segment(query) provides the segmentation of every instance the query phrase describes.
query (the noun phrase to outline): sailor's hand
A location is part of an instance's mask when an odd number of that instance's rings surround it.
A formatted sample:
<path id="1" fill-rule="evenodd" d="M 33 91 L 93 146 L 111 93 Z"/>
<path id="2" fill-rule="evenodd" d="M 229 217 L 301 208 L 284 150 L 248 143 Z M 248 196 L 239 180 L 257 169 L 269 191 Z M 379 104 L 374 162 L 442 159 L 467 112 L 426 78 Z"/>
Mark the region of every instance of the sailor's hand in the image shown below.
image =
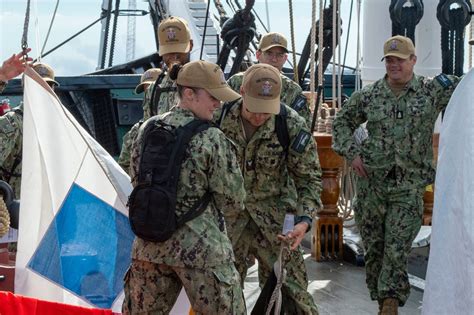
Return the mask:
<path id="1" fill-rule="evenodd" d="M 0 81 L 7 81 L 21 74 L 25 69 L 27 62 L 31 62 L 33 58 L 25 58 L 26 53 L 30 52 L 32 48 L 28 48 L 25 52 L 21 52 L 17 54 L 12 55 L 9 59 L 5 60 L 0 68 Z"/>
<path id="2" fill-rule="evenodd" d="M 286 235 L 279 235 L 278 238 L 279 240 L 287 242 L 291 245 L 290 249 L 293 250 L 297 249 L 304 237 L 309 226 L 307 222 L 302 222 L 295 225 L 294 229 L 285 236 Z"/>
<path id="3" fill-rule="evenodd" d="M 364 164 L 360 156 L 356 156 L 352 162 L 351 164 L 352 168 L 357 175 L 363 177 L 368 177 Z"/>

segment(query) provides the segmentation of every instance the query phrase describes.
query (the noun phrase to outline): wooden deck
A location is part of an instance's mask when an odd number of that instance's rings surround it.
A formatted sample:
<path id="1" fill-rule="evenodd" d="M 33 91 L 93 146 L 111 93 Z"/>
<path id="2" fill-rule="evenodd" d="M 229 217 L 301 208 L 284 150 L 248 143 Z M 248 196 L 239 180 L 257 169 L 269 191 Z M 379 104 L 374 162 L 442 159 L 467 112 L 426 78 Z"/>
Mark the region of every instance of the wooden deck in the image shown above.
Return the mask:
<path id="1" fill-rule="evenodd" d="M 308 253 L 305 258 L 309 281 L 308 291 L 312 294 L 317 305 L 320 315 L 354 315 L 377 314 L 378 310 L 378 304 L 370 299 L 368 291 L 365 282 L 365 271 L 363 267 L 358 267 L 345 262 L 325 262 L 317 263 Z M 244 291 L 249 315 L 259 294 L 260 290 L 258 284 L 257 266 L 253 265 L 249 270 L 245 285 Z M 423 295 L 421 291 L 412 287 L 411 294 L 409 299 L 404 307 L 399 309 L 399 315 L 410 315 L 421 314 L 421 306 Z"/>

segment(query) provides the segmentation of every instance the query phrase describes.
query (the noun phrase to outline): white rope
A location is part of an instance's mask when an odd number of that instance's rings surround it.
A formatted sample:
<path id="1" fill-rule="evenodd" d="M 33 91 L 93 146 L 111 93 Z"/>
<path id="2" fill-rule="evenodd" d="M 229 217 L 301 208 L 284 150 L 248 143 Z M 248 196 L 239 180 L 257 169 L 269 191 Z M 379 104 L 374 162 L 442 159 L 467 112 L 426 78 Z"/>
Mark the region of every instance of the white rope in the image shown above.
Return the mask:
<path id="1" fill-rule="evenodd" d="M 273 315 L 279 315 L 281 310 L 282 298 L 281 288 L 286 277 L 286 271 L 284 268 L 285 263 L 284 252 L 289 252 L 289 245 L 285 242 L 281 245 L 278 258 L 274 265 L 273 269 L 275 273 L 277 279 L 277 283 L 273 291 L 269 302 L 267 306 L 265 315 L 270 315 L 273 307 L 274 307 Z"/>
<path id="2" fill-rule="evenodd" d="M 337 84 L 337 97 L 336 108 L 339 108 L 341 106 L 342 96 L 342 91 L 341 87 L 342 87 L 341 77 L 343 69 L 342 68 L 342 51 L 341 53 L 342 45 L 342 40 L 341 36 L 342 32 L 340 20 L 341 10 L 340 1 L 336 0 L 337 8 L 337 17 L 336 22 L 337 38 L 339 42 L 338 47 L 338 64 L 337 79 L 338 77 Z"/>
<path id="3" fill-rule="evenodd" d="M 311 29 L 310 52 L 310 95 L 311 95 L 310 100 L 310 109 L 315 110 L 316 99 L 315 92 L 315 55 L 316 33 L 316 0 L 312 0 L 312 14 L 311 23 L 312 27 Z M 321 52 L 321 46 L 318 42 L 318 47 Z M 322 82 L 318 77 L 320 85 Z M 321 69 L 321 66 L 317 67 Z M 321 26 L 319 29 L 321 30 Z M 321 42 L 321 38 L 320 40 L 319 42 Z M 320 97 L 319 95 L 316 97 Z"/>
<path id="4" fill-rule="evenodd" d="M 319 0 L 319 21 L 318 42 L 318 48 L 319 52 L 318 57 L 318 81 L 320 85 L 322 84 L 324 79 L 322 65 L 323 67 L 323 59 L 324 41 L 323 37 L 324 15 L 324 0 Z"/>
<path id="5" fill-rule="evenodd" d="M 269 12 L 268 0 L 265 0 L 266 15 L 267 23 L 267 28 L 269 32 L 271 32 L 271 28 Z M 211 0 L 207 0 L 209 1 Z"/>
<path id="6" fill-rule="evenodd" d="M 360 58 L 361 54 L 360 52 L 361 48 L 360 42 L 361 42 L 360 36 L 360 32 L 361 12 L 361 1 L 363 0 L 358 0 L 357 3 L 357 38 L 356 59 L 356 78 L 355 91 L 357 91 L 361 89 L 360 82 L 361 76 L 360 72 L 361 56 Z"/>

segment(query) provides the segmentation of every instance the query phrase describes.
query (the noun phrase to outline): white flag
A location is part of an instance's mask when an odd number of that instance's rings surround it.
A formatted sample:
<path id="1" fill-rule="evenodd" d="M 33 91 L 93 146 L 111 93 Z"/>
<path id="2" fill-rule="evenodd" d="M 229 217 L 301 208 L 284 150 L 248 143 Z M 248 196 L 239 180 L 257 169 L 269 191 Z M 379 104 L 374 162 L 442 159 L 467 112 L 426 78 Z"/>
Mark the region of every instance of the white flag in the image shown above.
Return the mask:
<path id="1" fill-rule="evenodd" d="M 435 193 L 430 251 L 424 295 L 422 313 L 427 315 L 446 314 L 472 314 L 474 307 L 474 197 L 473 189 L 474 181 L 474 70 L 470 70 L 457 87 L 448 105 L 441 128 L 437 172 L 435 186 Z"/>
<path id="2" fill-rule="evenodd" d="M 18 250 L 16 264 L 15 292 L 41 299 L 69 304 L 120 311 L 123 297 L 123 277 L 130 263 L 130 253 L 134 236 L 129 226 L 126 200 L 132 188 L 128 177 L 111 157 L 80 125 L 61 103 L 49 87 L 35 71 L 28 67 L 24 76 L 24 115 L 22 184 Z"/>

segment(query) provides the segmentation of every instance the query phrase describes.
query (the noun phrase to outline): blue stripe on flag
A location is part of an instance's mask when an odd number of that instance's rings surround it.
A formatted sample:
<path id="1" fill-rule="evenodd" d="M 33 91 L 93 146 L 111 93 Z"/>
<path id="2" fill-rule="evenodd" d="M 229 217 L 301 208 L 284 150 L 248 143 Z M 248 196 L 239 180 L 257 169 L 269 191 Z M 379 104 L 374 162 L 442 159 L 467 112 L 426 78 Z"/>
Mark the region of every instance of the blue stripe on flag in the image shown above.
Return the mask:
<path id="1" fill-rule="evenodd" d="M 64 203 L 49 227 L 28 265 L 34 271 L 74 293 L 82 297 L 98 307 L 110 308 L 123 287 L 123 278 L 130 262 L 130 254 L 134 235 L 130 228 L 128 218 L 109 205 L 74 183 Z"/>

